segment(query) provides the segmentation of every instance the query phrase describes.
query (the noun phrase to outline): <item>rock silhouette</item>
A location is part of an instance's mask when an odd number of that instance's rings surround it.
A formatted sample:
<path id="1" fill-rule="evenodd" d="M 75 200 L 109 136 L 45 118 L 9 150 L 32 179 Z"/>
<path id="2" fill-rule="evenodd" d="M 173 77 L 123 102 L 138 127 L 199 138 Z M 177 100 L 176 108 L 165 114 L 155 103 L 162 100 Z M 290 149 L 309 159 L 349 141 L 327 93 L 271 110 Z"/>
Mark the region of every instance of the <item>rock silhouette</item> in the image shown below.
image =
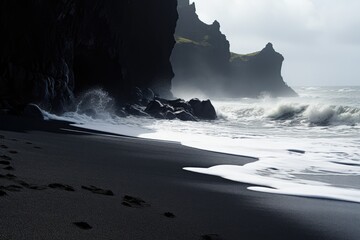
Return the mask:
<path id="1" fill-rule="evenodd" d="M 282 63 L 285 57 L 275 51 L 271 43 L 267 44 L 265 48 L 260 51 L 249 54 L 239 54 L 230 52 L 230 44 L 225 35 L 220 32 L 220 23 L 216 21 L 209 25 L 201 21 L 196 13 L 195 3 L 189 4 L 189 0 L 179 0 L 178 13 L 179 11 L 179 18 L 175 34 L 177 43 L 176 44 L 171 58 L 175 74 L 173 82 L 173 88 L 198 90 L 209 96 L 214 96 L 221 97 L 225 96 L 236 97 L 256 97 L 265 93 L 275 97 L 280 96 L 294 96 L 298 95 L 283 81 L 281 74 Z"/>

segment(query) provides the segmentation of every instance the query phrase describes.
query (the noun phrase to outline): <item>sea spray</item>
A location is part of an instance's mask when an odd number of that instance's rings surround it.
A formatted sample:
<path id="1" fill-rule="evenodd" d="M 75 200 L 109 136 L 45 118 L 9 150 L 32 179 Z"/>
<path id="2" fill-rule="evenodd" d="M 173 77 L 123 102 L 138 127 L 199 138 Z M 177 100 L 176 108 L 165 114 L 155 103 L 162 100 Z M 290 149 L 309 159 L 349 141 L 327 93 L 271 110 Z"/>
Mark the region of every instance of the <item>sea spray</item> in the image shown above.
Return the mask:
<path id="1" fill-rule="evenodd" d="M 254 181 L 258 181 L 266 175 L 268 182 L 277 183 L 271 186 L 264 184 L 262 188 L 248 188 L 252 190 L 263 191 L 281 194 L 289 194 L 301 196 L 314 195 L 313 192 L 321 193 L 319 197 L 339 199 L 338 194 L 343 190 L 351 195 L 347 200 L 354 201 L 352 191 L 357 192 L 360 187 L 351 180 L 360 178 L 360 97 L 358 93 L 360 88 L 349 88 L 355 91 L 339 91 L 343 88 L 329 88 L 317 87 L 296 89 L 300 94 L 300 98 L 285 98 L 273 99 L 269 98 L 255 99 L 225 99 L 213 101 L 217 112 L 221 116 L 217 121 L 205 122 L 189 122 L 162 120 L 129 116 L 125 118 L 117 117 L 114 113 L 111 98 L 104 92 L 98 90 L 79 99 L 76 111 L 66 113 L 61 116 L 47 115 L 51 118 L 73 121 L 79 127 L 145 138 L 177 141 L 186 146 L 207 150 L 254 157 L 260 159 L 244 167 L 235 166 L 232 172 L 242 174 L 245 169 Z M 93 116 L 85 111 L 90 106 L 95 106 L 95 112 Z M 212 174 L 219 176 L 226 177 L 226 173 L 222 174 L 216 173 L 215 169 L 221 169 L 214 166 Z M 313 181 L 308 180 L 318 175 L 326 178 Z M 338 176 L 350 179 L 348 182 L 337 181 Z M 291 191 L 285 193 L 284 186 L 293 186 Z M 331 188 L 335 191 L 320 192 Z"/>
<path id="2" fill-rule="evenodd" d="M 114 101 L 109 95 L 107 92 L 101 89 L 94 89 L 81 94 L 76 100 L 76 110 L 75 112 L 79 114 L 85 114 L 95 118 L 103 118 L 110 117 L 109 113 L 110 114 L 114 112 Z"/>

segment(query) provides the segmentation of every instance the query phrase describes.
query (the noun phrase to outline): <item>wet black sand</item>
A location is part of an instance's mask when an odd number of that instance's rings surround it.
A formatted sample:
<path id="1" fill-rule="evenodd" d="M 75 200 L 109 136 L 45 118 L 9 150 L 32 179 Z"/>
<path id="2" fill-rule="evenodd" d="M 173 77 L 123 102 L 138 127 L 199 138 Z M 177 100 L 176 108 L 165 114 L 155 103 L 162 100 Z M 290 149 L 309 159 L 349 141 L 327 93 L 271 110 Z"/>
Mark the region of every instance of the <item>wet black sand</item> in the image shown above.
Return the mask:
<path id="1" fill-rule="evenodd" d="M 210 152 L 188 148 L 175 143 L 147 140 L 121 136 L 104 136 L 94 132 L 82 133 L 67 130 L 78 130 L 62 122 L 38 122 L 33 120 L 0 115 L 0 173 L 0 239 L 8 240 L 27 239 L 183 239 L 262 239 L 317 239 L 360 239 L 360 204 L 336 201 L 285 196 L 246 191 L 246 185 L 227 181 L 219 178 L 183 171 L 182 167 L 208 167 L 220 164 L 243 164 L 254 160 L 253 159 Z"/>

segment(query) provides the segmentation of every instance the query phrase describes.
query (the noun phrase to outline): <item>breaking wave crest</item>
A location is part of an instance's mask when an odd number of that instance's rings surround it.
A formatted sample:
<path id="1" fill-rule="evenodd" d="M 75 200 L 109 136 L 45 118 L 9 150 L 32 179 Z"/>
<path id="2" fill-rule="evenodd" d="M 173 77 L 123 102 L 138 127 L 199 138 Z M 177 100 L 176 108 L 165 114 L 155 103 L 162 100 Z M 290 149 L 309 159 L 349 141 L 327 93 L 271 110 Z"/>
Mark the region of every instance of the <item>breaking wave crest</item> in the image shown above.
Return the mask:
<path id="1" fill-rule="evenodd" d="M 221 109 L 220 111 L 222 116 L 226 116 L 225 119 L 232 118 L 238 120 L 238 121 L 247 120 L 271 121 L 283 123 L 291 125 L 322 126 L 339 126 L 341 125 L 352 126 L 360 124 L 360 108 L 347 106 L 324 105 L 320 104 L 310 104 L 288 103 L 280 103 L 273 105 L 259 106 L 247 105 L 236 109 L 232 111 L 231 109 Z"/>
<path id="2" fill-rule="evenodd" d="M 277 120 L 286 120 L 297 121 L 302 123 L 306 123 L 312 125 L 320 126 L 339 125 L 356 125 L 360 123 L 360 109 L 355 107 L 343 106 L 315 105 L 284 104 L 280 104 L 280 105 L 270 111 L 267 115 L 270 119 Z"/>
<path id="3" fill-rule="evenodd" d="M 303 92 L 302 97 L 287 99 L 234 99 L 213 101 L 219 117 L 218 121 L 202 122 L 184 122 L 177 120 L 172 121 L 147 118 L 140 118 L 132 116 L 118 117 L 117 112 L 113 99 L 105 92 L 100 89 L 92 90 L 78 97 L 72 112 L 68 112 L 61 116 L 47 114 L 48 118 L 71 121 L 78 127 L 137 137 L 180 142 L 186 146 L 207 150 L 254 157 L 260 160 L 243 166 L 215 166 L 209 169 L 198 169 L 196 165 L 186 169 L 200 173 L 215 175 L 261 187 L 251 187 L 250 190 L 292 195 L 325 198 L 349 201 L 360 202 L 360 190 L 356 181 L 359 177 L 360 155 L 359 151 L 360 137 L 360 100 L 358 94 L 360 88 L 355 88 L 357 92 L 353 93 L 349 91 L 334 89 L 312 88 Z"/>

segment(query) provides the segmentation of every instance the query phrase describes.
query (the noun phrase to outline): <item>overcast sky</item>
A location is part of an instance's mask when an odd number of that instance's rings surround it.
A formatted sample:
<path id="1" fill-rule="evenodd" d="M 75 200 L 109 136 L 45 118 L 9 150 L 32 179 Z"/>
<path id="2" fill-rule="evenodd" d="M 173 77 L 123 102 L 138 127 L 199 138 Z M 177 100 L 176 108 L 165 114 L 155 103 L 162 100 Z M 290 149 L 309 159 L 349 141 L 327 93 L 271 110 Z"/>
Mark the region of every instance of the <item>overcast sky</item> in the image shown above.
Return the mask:
<path id="1" fill-rule="evenodd" d="M 207 23 L 212 23 L 215 19 L 220 22 L 222 32 L 226 34 L 231 46 L 231 51 L 239 53 L 247 53 L 261 50 L 268 42 L 272 42 L 276 51 L 280 52 L 285 58 L 282 72 L 285 81 L 291 86 L 318 85 L 360 85 L 360 0 L 190 0 L 195 2 L 200 19 Z"/>

